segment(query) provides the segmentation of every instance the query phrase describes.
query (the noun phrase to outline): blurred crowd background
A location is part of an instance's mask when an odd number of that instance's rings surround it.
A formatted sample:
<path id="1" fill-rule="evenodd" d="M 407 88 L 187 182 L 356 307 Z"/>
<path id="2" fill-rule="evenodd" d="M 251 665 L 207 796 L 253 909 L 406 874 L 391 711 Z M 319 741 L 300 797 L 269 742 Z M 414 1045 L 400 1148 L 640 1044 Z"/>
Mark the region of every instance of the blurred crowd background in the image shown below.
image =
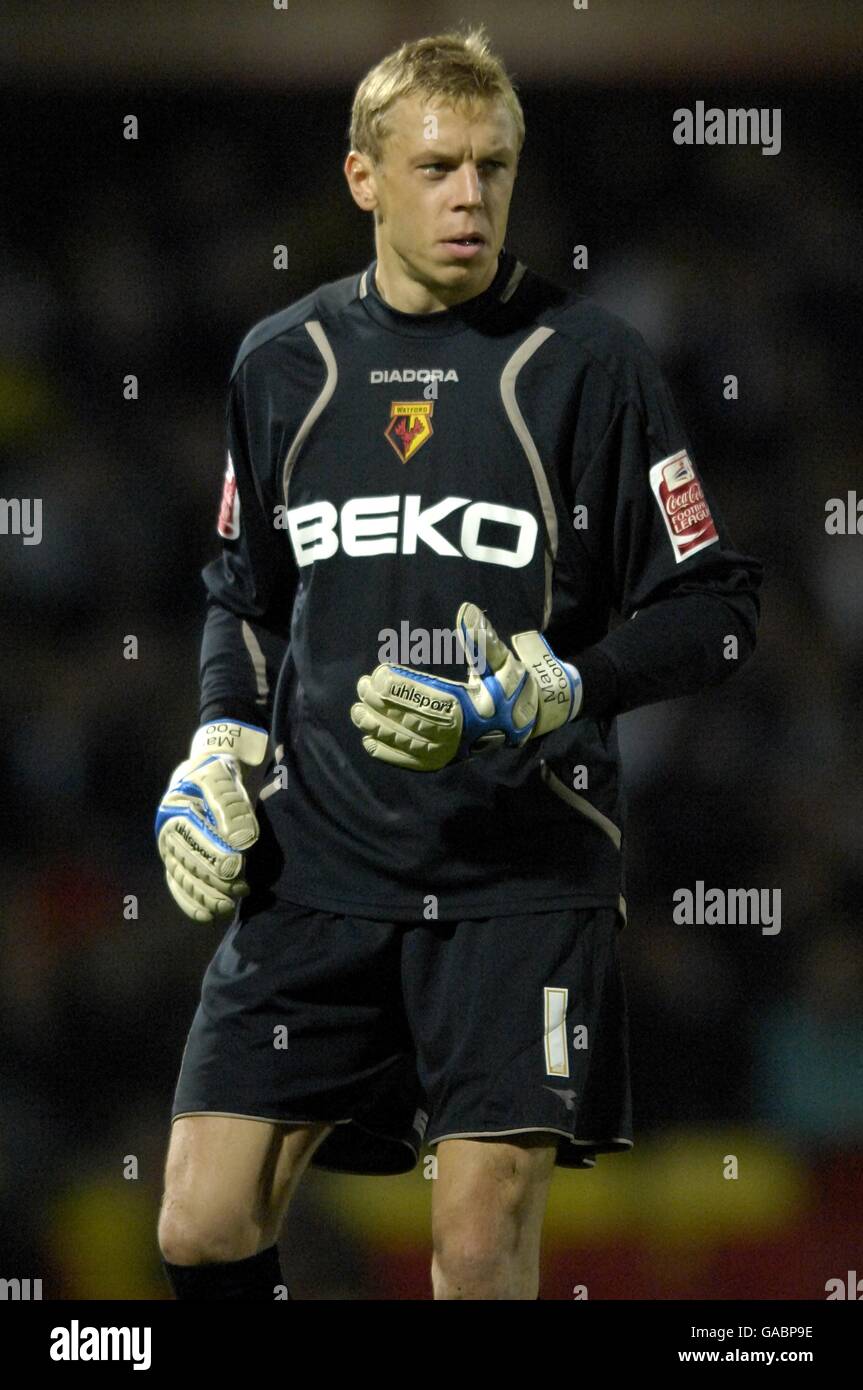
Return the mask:
<path id="1" fill-rule="evenodd" d="M 47 43 L 38 15 L 12 5 L 18 65 L 1 60 L 0 122 L 6 141 L 0 260 L 0 449 L 3 497 L 43 498 L 42 544 L 0 535 L 0 703 L 4 820 L 0 993 L 0 1277 L 42 1277 L 46 1298 L 165 1298 L 155 1230 L 173 1086 L 215 931 L 184 920 L 165 890 L 151 832 L 155 803 L 197 724 L 197 651 L 205 601 L 199 570 L 216 552 L 215 522 L 224 463 L 224 392 L 238 341 L 258 319 L 373 259 L 372 228 L 350 201 L 342 171 L 352 90 L 370 65 L 402 40 L 481 18 L 518 84 L 528 127 L 506 244 L 537 270 L 619 312 L 642 332 L 666 369 L 695 453 L 740 548 L 766 562 L 757 655 L 728 686 L 625 715 L 619 722 L 630 806 L 627 840 L 629 921 L 621 939 L 630 1002 L 636 1147 L 586 1173 L 556 1173 L 546 1228 L 542 1296 L 567 1299 L 582 1284 L 593 1298 L 817 1298 L 859 1260 L 863 1195 L 863 975 L 859 696 L 863 665 L 863 537 L 825 533 L 825 501 L 863 486 L 861 465 L 859 42 L 845 6 L 756 6 L 764 23 L 747 32 L 746 6 L 657 3 L 594 6 L 374 5 L 317 6 L 319 29 L 299 3 L 280 15 L 241 5 L 168 7 L 83 5 Z M 395 1179 L 308 1173 L 288 1221 L 284 1265 L 299 1298 L 429 1298 L 429 1185 L 421 1170 Z M 751 147 L 680 147 L 672 141 L 672 111 L 702 98 L 708 105 L 782 109 L 782 150 L 772 158 Z M 781 928 L 674 925 L 672 892 L 700 880 L 707 886 L 781 889 Z M 781 12 L 818 11 L 812 34 L 789 49 Z M 289 246 L 289 270 L 273 270 L 273 246 Z M 738 1156 L 739 1179 L 722 1178 L 723 1155 Z M 574 245 L 588 246 L 589 269 L 572 269 Z M 139 400 L 123 399 L 126 374 L 139 377 Z M 138 116 L 139 139 L 122 139 L 126 115 Z M 723 398 L 726 374 L 738 376 L 739 400 Z M 126 637 L 138 638 L 138 659 L 124 659 Z"/>

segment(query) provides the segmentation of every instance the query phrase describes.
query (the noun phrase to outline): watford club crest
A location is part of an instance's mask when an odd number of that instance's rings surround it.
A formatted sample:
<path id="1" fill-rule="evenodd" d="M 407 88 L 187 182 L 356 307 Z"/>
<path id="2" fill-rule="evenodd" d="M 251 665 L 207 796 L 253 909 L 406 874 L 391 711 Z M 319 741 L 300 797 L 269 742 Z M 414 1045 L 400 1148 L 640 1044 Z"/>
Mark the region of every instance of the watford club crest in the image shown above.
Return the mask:
<path id="1" fill-rule="evenodd" d="M 391 402 L 391 420 L 385 431 L 385 435 L 403 462 L 407 462 L 433 434 L 431 419 L 434 401 L 423 400 L 418 402 Z"/>

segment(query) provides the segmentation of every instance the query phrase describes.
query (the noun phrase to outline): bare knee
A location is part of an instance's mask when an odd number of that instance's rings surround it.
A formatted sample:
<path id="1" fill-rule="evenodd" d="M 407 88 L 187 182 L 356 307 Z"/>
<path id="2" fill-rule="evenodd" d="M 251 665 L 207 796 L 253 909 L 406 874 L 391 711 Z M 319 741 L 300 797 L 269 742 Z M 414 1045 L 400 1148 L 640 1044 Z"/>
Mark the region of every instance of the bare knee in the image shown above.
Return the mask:
<path id="1" fill-rule="evenodd" d="M 455 1298 L 505 1298 L 519 1265 L 525 1207 L 513 1191 L 501 1191 L 493 1184 L 475 1187 L 460 1200 L 453 1200 L 437 1212 L 433 1227 L 432 1279 L 436 1297 Z"/>
<path id="2" fill-rule="evenodd" d="M 514 1276 L 514 1242 L 502 1242 L 497 1234 L 493 1238 L 490 1232 L 479 1229 L 452 1232 L 436 1239 L 432 1260 L 432 1283 L 436 1299 L 499 1299 L 509 1296 Z"/>
<path id="3" fill-rule="evenodd" d="M 174 1199 L 166 1192 L 161 1211 L 158 1226 L 158 1243 L 163 1258 L 169 1263 L 184 1266 L 229 1262 L 247 1258 L 256 1253 L 260 1245 L 260 1227 L 237 1212 L 228 1210 L 208 1211 L 187 1204 L 182 1198 Z"/>

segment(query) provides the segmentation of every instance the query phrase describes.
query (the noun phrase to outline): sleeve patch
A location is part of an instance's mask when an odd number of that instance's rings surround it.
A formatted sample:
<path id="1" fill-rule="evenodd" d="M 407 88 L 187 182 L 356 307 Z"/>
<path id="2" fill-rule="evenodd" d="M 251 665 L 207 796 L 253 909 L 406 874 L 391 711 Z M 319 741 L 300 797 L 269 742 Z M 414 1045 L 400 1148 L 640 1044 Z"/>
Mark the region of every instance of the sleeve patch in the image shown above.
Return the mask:
<path id="1" fill-rule="evenodd" d="M 220 507 L 217 528 L 219 535 L 228 540 L 234 540 L 238 538 L 240 533 L 240 504 L 234 467 L 230 452 L 228 452 Z"/>
<path id="2" fill-rule="evenodd" d="M 717 540 L 718 536 L 708 505 L 687 452 L 683 450 L 652 465 L 650 469 L 650 483 L 668 532 L 677 563 Z"/>

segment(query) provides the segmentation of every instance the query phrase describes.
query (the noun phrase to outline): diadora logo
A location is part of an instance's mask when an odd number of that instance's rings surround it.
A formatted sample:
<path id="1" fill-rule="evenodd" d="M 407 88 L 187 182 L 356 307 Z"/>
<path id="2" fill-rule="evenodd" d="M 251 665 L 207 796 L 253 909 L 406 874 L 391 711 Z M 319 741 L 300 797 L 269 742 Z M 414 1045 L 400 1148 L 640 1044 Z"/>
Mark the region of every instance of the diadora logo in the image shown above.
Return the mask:
<path id="1" fill-rule="evenodd" d="M 481 562 L 519 569 L 529 564 L 536 550 L 538 523 L 533 514 L 523 509 L 450 496 L 423 508 L 420 494 L 395 494 L 347 500 L 340 511 L 329 501 L 322 500 L 292 508 L 275 507 L 274 528 L 288 530 L 297 565 L 303 567 L 334 556 L 340 550 L 353 557 L 393 554 L 416 555 L 420 544 L 441 556 L 463 556 Z M 495 539 L 500 540 L 501 527 L 511 527 L 512 547 L 484 543 L 481 539 L 482 523 L 495 523 Z M 437 529 L 447 517 L 463 508 L 458 547 Z"/>
<path id="2" fill-rule="evenodd" d="M 375 369 L 370 370 L 370 384 L 378 384 L 439 381 L 444 382 L 459 382 L 458 373 L 453 369 L 425 368 L 407 368 L 391 370 Z"/>
<path id="3" fill-rule="evenodd" d="M 402 461 L 406 463 L 431 436 L 433 432 L 431 421 L 433 401 L 391 402 L 391 420 L 384 433 Z"/>
<path id="4" fill-rule="evenodd" d="M 548 1089 L 562 1100 L 568 1110 L 574 1110 L 575 1106 L 574 1104 L 576 1095 L 576 1091 L 572 1089 L 559 1089 L 544 1085 L 543 1089 Z"/>

